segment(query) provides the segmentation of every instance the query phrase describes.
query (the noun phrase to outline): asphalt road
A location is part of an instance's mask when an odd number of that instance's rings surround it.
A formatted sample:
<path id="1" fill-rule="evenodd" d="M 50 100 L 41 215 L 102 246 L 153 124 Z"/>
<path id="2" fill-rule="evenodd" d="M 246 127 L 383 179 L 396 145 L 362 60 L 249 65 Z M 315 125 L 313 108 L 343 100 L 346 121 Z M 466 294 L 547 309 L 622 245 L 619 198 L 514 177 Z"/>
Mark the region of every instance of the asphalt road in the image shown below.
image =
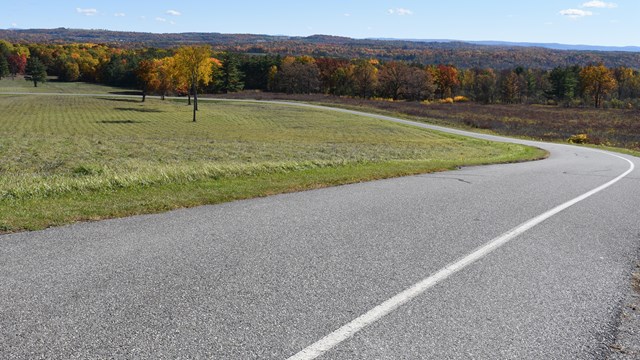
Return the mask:
<path id="1" fill-rule="evenodd" d="M 0 236 L 0 359 L 191 358 L 234 359 L 284 359 L 294 355 L 395 296 L 520 225 L 614 179 L 619 181 L 524 231 L 340 341 L 323 350 L 320 359 L 592 359 L 606 358 L 615 339 L 625 298 L 630 290 L 630 275 L 640 250 L 640 169 L 620 178 L 639 159 L 565 145 L 534 143 L 552 153 L 547 160 L 527 163 L 465 168 L 457 171 L 385 180 L 129 218 L 78 224 L 43 231 Z"/>

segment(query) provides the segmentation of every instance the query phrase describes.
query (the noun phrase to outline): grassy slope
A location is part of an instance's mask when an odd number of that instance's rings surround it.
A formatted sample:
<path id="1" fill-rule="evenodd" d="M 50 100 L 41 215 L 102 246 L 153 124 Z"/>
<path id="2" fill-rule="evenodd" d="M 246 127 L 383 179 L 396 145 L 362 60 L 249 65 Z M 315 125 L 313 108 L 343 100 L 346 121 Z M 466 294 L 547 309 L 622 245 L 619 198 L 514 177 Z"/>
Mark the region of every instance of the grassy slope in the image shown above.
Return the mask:
<path id="1" fill-rule="evenodd" d="M 265 100 L 293 100 L 376 113 L 478 132 L 543 141 L 565 143 L 574 134 L 588 134 L 588 146 L 640 156 L 640 110 L 623 109 L 568 108 L 556 106 L 530 105 L 502 105 L 498 104 L 484 105 L 473 103 L 440 104 L 434 103 L 427 105 L 415 102 L 392 102 L 329 96 L 319 94 L 309 95 L 294 95 L 271 93 L 244 92 L 216 96 L 228 98 L 255 98 Z"/>
<path id="2" fill-rule="evenodd" d="M 94 94 L 100 94 L 119 93 L 129 90 L 120 88 L 88 83 L 78 82 L 69 83 L 67 82 L 57 82 L 54 77 L 44 83 L 39 83 L 37 88 L 33 86 L 33 82 L 24 80 L 23 76 L 17 76 L 15 79 L 7 78 L 0 79 L 0 93 L 5 92 L 47 93 Z"/>
<path id="3" fill-rule="evenodd" d="M 496 144 L 426 131 L 421 129 L 350 115 L 278 105 L 217 102 L 202 102 L 198 123 L 190 123 L 190 109 L 184 102 L 149 100 L 144 104 L 132 99 L 58 96 L 39 97 L 0 95 L 0 106 L 3 110 L 0 125 L 0 231 L 36 229 L 82 220 L 98 219 L 161 211 L 177 208 L 403 175 L 450 169 L 460 166 L 540 158 L 543 154 L 540 150 L 507 144 Z"/>

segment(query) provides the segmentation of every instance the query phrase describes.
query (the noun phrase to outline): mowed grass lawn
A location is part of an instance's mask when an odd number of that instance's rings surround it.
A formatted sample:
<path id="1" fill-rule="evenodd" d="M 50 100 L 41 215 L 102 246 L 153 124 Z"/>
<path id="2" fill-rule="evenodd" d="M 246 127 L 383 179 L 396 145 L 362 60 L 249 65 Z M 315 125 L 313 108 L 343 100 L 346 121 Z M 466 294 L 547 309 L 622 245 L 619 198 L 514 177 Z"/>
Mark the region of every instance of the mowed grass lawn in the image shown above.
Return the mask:
<path id="1" fill-rule="evenodd" d="M 451 169 L 459 166 L 520 161 L 540 158 L 545 155 L 542 150 L 511 144 L 500 144 L 448 135 L 353 115 L 274 104 L 201 101 L 197 123 L 191 122 L 191 108 L 182 101 L 164 101 L 149 99 L 144 104 L 137 98 L 11 95 L 0 95 L 0 232 L 6 232 L 37 229 L 74 222 L 156 212 L 179 208 L 390 177 Z"/>
<path id="2" fill-rule="evenodd" d="M 50 77 L 47 82 L 39 83 L 37 87 L 34 87 L 33 82 L 24 80 L 23 76 L 19 75 L 12 79 L 11 77 L 0 79 L 0 94 L 13 92 L 24 93 L 48 93 L 87 94 L 103 94 L 127 92 L 132 90 L 115 87 L 81 82 L 58 82 L 55 77 Z"/>

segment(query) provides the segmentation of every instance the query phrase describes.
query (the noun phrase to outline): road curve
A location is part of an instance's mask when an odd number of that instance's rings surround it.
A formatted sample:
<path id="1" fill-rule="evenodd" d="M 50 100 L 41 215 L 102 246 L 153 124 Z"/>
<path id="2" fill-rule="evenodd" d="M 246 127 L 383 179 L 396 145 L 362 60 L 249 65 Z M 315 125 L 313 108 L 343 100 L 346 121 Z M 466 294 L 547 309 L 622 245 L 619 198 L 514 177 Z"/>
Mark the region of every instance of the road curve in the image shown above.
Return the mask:
<path id="1" fill-rule="evenodd" d="M 36 232 L 0 236 L 0 358 L 195 358 L 282 359 L 294 356 L 334 359 L 405 358 L 461 359 L 474 358 L 538 359 L 543 358 L 604 358 L 614 340 L 631 272 L 640 248 L 640 176 L 637 158 L 567 145 L 539 143 L 464 132 L 377 115 L 359 114 L 469 136 L 534 145 L 550 151 L 549 159 L 528 163 L 474 167 L 449 172 L 378 181 L 129 218 L 78 224 Z M 415 286 L 463 260 L 488 243 L 571 201 L 575 201 L 513 236 L 349 334 L 314 354 L 313 344 Z"/>

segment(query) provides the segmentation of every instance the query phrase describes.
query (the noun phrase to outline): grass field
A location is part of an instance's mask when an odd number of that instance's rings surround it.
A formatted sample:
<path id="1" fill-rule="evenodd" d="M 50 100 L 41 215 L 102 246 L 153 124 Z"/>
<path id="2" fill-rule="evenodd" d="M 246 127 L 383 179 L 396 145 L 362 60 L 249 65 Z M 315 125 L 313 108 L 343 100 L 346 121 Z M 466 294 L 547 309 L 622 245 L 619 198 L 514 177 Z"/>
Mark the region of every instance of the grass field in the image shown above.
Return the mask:
<path id="1" fill-rule="evenodd" d="M 0 79 L 0 92 L 41 93 L 95 94 L 123 93 L 128 90 L 126 89 L 82 82 L 60 82 L 56 81 L 55 77 L 50 78 L 47 82 L 38 84 L 38 87 L 34 87 L 32 81 L 26 81 L 23 76 L 19 75 L 15 79 L 7 78 Z"/>
<path id="2" fill-rule="evenodd" d="M 428 105 L 415 102 L 392 102 L 319 95 L 294 95 L 267 93 L 244 92 L 224 95 L 229 98 L 245 98 L 271 100 L 293 100 L 331 105 L 346 108 L 377 112 L 388 115 L 402 117 L 418 121 L 488 133 L 554 142 L 567 142 L 573 135 L 586 134 L 585 144 L 615 151 L 623 151 L 640 157 L 640 109 L 615 109 L 569 108 L 555 106 L 533 105 L 502 105 L 498 104 L 486 105 L 474 103 L 441 104 L 433 103 Z"/>
<path id="3" fill-rule="evenodd" d="M 149 99 L 143 104 L 138 99 L 95 97 L 5 95 L 0 95 L 0 196 L 0 231 L 32 230 L 73 222 L 155 212 L 177 208 L 403 175 L 451 169 L 460 166 L 536 159 L 545 156 L 541 150 L 516 145 L 492 143 L 431 132 L 416 128 L 345 114 L 280 105 L 253 103 L 201 102 L 198 123 L 190 122 L 190 108 L 181 101 L 164 101 Z"/>

